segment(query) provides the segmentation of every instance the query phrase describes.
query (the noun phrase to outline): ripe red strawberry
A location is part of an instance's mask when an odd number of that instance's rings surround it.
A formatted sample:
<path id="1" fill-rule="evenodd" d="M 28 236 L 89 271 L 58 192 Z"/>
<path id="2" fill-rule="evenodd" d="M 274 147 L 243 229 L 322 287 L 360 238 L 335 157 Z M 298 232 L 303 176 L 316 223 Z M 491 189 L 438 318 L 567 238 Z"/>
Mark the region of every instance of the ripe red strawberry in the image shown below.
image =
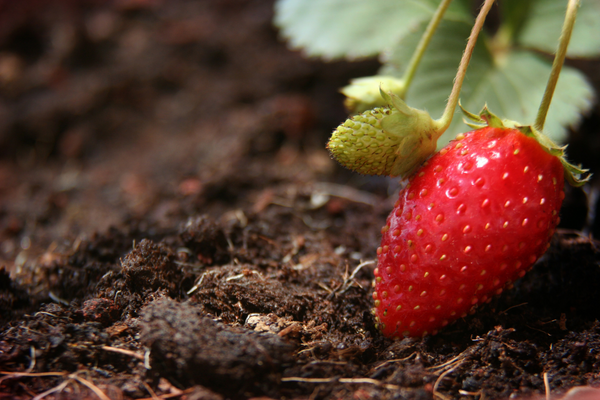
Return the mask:
<path id="1" fill-rule="evenodd" d="M 375 271 L 374 311 L 380 330 L 388 337 L 418 336 L 435 333 L 452 321 L 464 316 L 474 307 L 501 293 L 504 287 L 525 274 L 545 251 L 559 221 L 558 213 L 563 199 L 564 170 L 562 160 L 548 153 L 537 140 L 515 129 L 492 127 L 488 126 L 462 135 L 434 156 L 418 170 L 400 196 L 383 229 L 381 246 L 378 250 L 378 267 Z"/>

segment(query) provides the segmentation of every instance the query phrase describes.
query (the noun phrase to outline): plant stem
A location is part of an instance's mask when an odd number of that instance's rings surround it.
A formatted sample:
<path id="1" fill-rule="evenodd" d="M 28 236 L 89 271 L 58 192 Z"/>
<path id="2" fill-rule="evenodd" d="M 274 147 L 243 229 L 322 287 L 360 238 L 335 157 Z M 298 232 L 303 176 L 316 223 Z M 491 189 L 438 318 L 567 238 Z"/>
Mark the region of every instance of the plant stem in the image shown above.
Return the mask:
<path id="1" fill-rule="evenodd" d="M 436 120 L 436 124 L 440 135 L 450 126 L 459 98 L 460 93 L 468 65 L 470 61 L 478 36 L 481 31 L 487 15 L 495 0 L 486 0 L 481 8 L 473 26 L 466 46 L 458 68 L 453 87 L 443 114 L 440 119 Z"/>
<path id="2" fill-rule="evenodd" d="M 420 40 L 409 62 L 407 69 L 404 74 L 402 79 L 404 82 L 404 86 L 400 93 L 396 93 L 403 99 L 405 99 L 406 94 L 416 72 L 419 64 L 435 32 L 452 0 L 442 0 L 435 12 Z"/>
<path id="3" fill-rule="evenodd" d="M 566 56 L 567 48 L 568 47 L 580 2 L 579 0 L 569 0 L 567 7 L 564 23 L 562 29 L 558 47 L 553 63 L 550 75 L 534 124 L 534 128 L 541 132 L 544 126 L 546 118 L 560 74 Z"/>

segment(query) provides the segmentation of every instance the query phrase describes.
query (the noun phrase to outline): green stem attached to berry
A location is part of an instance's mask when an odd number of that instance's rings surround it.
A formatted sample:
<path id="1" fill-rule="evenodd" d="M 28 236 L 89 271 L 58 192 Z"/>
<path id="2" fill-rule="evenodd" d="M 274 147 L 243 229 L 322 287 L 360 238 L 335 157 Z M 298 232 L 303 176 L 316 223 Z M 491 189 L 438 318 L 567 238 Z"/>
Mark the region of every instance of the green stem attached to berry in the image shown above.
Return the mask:
<path id="1" fill-rule="evenodd" d="M 569 0 L 564 23 L 562 29 L 558 47 L 553 63 L 551 72 L 534 124 L 535 129 L 542 132 L 545 121 L 560 74 L 565 59 L 567 50 L 580 4 L 580 0 Z"/>
<path id="2" fill-rule="evenodd" d="M 407 68 L 402 77 L 403 87 L 398 91 L 396 93 L 400 98 L 405 99 L 408 90 L 423 56 L 446 11 L 452 0 L 442 0 L 429 23 L 418 44 L 410 60 Z"/>
<path id="3" fill-rule="evenodd" d="M 495 0 L 486 0 L 483 5 L 475 21 L 464 52 L 460 62 L 451 93 L 442 117 L 436 120 L 436 125 L 441 132 L 440 135 L 447 130 L 451 123 L 459 100 L 459 97 L 463 82 L 466 75 L 467 68 L 472 56 L 477 40 L 479 34 L 483 27 L 487 15 Z"/>

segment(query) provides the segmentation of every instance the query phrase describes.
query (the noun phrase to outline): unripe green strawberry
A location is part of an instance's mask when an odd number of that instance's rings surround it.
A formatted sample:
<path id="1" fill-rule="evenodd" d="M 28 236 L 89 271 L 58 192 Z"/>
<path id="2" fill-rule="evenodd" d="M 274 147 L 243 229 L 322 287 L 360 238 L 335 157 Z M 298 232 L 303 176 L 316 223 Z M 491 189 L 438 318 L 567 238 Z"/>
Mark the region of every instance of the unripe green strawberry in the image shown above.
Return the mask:
<path id="1" fill-rule="evenodd" d="M 410 176 L 436 149 L 437 140 L 445 128 L 435 121 L 424 111 L 410 107 L 401 99 L 392 93 L 384 93 L 382 90 L 381 95 L 389 106 L 376 108 L 354 116 L 347 120 L 334 131 L 327 147 L 333 157 L 343 166 L 360 173 L 370 175 Z"/>
<path id="2" fill-rule="evenodd" d="M 558 215 L 564 195 L 564 161 L 548 152 L 560 152 L 559 147 L 547 148 L 517 129 L 489 126 L 462 135 L 434 156 L 419 169 L 402 192 L 382 231 L 382 241 L 378 251 L 378 266 L 375 272 L 374 311 L 380 330 L 388 337 L 418 336 L 435 333 L 454 320 L 467 315 L 471 309 L 500 293 L 508 285 L 525 274 L 545 251 L 559 221 Z"/>

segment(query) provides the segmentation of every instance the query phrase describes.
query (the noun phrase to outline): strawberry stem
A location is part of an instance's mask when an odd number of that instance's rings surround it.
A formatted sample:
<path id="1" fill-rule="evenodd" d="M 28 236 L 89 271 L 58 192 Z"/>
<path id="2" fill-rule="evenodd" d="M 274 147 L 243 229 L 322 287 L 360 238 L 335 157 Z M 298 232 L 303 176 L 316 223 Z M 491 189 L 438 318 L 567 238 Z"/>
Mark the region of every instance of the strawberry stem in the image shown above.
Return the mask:
<path id="1" fill-rule="evenodd" d="M 420 40 L 409 62 L 407 69 L 404 74 L 402 79 L 404 83 L 403 89 L 396 93 L 400 98 L 405 99 L 409 87 L 417 70 L 419 64 L 435 32 L 452 0 L 442 0 L 435 12 Z"/>
<path id="2" fill-rule="evenodd" d="M 479 12 L 474 24 L 465 49 L 458 68 L 453 87 L 443 114 L 441 118 L 435 121 L 438 131 L 440 135 L 448 129 L 453 118 L 456 107 L 458 103 L 460 93 L 465 76 L 467 68 L 477 41 L 478 36 L 481 31 L 487 15 L 495 0 L 486 0 Z"/>
<path id="3" fill-rule="evenodd" d="M 546 118 L 564 61 L 566 57 L 567 47 L 568 47 L 580 2 L 579 0 L 569 0 L 567 7 L 564 23 L 562 29 L 558 47 L 553 63 L 550 76 L 534 123 L 534 128 L 541 132 L 544 126 Z"/>

